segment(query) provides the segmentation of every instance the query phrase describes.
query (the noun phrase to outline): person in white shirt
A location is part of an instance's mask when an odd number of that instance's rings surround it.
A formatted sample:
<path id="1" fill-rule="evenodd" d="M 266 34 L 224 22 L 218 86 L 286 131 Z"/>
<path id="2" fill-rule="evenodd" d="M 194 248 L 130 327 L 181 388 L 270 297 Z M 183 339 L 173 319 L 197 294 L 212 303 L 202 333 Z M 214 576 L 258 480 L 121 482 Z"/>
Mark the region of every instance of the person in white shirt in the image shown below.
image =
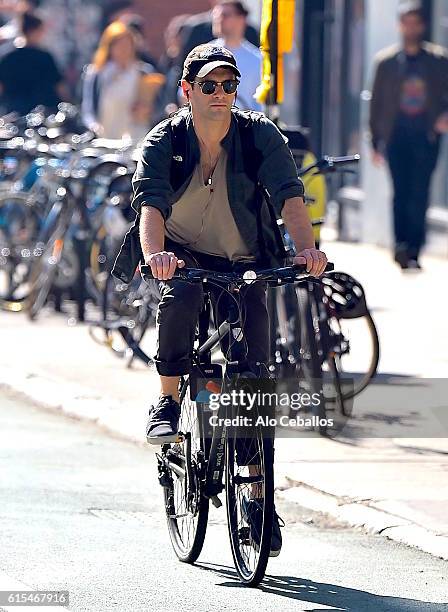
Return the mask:
<path id="1" fill-rule="evenodd" d="M 226 48 L 232 52 L 235 57 L 242 76 L 237 95 L 236 105 L 241 109 L 262 111 L 262 107 L 254 98 L 255 92 L 260 83 L 261 77 L 261 51 L 244 37 L 246 31 L 248 11 L 242 2 L 237 0 L 222 0 L 213 8 L 212 17 L 213 32 L 217 39 L 212 43 Z"/>

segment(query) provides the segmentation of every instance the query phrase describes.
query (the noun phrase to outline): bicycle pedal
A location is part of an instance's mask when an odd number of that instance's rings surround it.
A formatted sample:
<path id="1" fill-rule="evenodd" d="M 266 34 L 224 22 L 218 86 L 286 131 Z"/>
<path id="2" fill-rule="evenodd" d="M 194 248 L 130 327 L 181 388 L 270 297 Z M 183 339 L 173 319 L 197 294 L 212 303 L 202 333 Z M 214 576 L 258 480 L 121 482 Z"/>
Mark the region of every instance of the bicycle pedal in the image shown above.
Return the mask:
<path id="1" fill-rule="evenodd" d="M 215 495 L 210 498 L 212 502 L 212 503 L 216 508 L 220 508 L 222 505 L 222 503 L 218 496 Z"/>
<path id="2" fill-rule="evenodd" d="M 245 545 L 250 545 L 251 542 L 250 537 L 250 528 L 248 527 L 241 527 L 238 532 L 238 536 L 241 543 Z"/>

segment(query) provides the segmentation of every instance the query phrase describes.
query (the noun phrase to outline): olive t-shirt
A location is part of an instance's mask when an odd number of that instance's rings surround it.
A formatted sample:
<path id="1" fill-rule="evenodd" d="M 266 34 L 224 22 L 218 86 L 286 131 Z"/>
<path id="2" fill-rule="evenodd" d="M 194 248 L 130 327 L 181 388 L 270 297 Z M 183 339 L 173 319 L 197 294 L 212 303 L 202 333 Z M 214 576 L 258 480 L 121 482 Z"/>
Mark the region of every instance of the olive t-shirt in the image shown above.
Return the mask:
<path id="1" fill-rule="evenodd" d="M 172 207 L 172 213 L 166 222 L 165 229 L 166 236 L 178 243 L 189 247 L 193 250 L 207 254 L 225 257 L 232 261 L 254 259 L 248 249 L 238 229 L 233 216 L 228 199 L 226 171 L 227 167 L 227 152 L 223 149 L 213 173 L 211 184 L 204 184 L 201 162 L 196 166 L 189 185 L 183 195 Z"/>

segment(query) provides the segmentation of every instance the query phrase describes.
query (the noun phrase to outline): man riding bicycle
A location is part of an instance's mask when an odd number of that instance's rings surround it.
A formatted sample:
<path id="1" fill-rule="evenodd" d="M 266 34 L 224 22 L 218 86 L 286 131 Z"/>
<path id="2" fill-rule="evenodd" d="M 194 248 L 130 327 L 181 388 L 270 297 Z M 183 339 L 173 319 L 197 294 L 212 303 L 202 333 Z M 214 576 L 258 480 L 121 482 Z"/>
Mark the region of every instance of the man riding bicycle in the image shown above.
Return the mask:
<path id="1" fill-rule="evenodd" d="M 304 189 L 286 140 L 274 124 L 261 113 L 239 110 L 234 106 L 240 75 L 233 53 L 212 44 L 198 46 L 189 53 L 184 64 L 181 85 L 189 106 L 155 126 L 146 137 L 133 181 L 134 197 L 132 205 L 138 214 L 134 226 L 128 234 L 114 268 L 114 274 L 128 282 L 138 260 L 150 266 L 153 276 L 160 281 L 161 297 L 157 317 L 158 346 L 155 360 L 161 387 L 159 402 L 151 409 L 146 432 L 148 442 L 155 444 L 173 442 L 176 438 L 180 414 L 179 397 L 179 378 L 190 371 L 195 332 L 203 301 L 203 287 L 199 284 L 191 284 L 172 278 L 177 267 L 195 267 L 223 271 L 282 265 L 284 256 L 274 215 L 281 216 L 295 245 L 297 254 L 292 263 L 305 263 L 310 274 L 318 277 L 324 272 L 327 261 L 325 254 L 315 248 L 312 228 L 303 199 Z M 247 342 L 247 361 L 252 370 L 259 375 L 269 358 L 269 330 L 265 288 L 261 282 L 245 287 L 242 299 L 245 310 L 244 335 Z M 268 191 L 270 205 L 260 195 L 260 185 Z M 215 316 L 219 317 L 219 297 L 214 300 Z M 278 520 L 275 514 L 274 533 L 279 534 Z M 279 553 L 282 539 L 279 535 L 277 547 Z M 272 216 L 268 211 L 268 205 L 273 207 Z"/>

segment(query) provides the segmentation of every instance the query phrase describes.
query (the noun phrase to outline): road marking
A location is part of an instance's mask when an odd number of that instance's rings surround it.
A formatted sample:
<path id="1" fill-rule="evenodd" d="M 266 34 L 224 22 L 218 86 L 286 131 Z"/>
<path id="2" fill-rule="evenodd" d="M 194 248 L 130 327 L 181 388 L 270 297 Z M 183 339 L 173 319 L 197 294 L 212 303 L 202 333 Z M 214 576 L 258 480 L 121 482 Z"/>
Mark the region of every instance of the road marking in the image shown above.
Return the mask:
<path id="1" fill-rule="evenodd" d="M 0 591 L 29 591 L 34 592 L 41 591 L 46 589 L 36 589 L 13 578 L 4 572 L 0 571 Z M 1 605 L 0 610 L 6 612 L 54 612 L 68 610 L 70 609 L 60 606 L 40 606 L 36 605 L 30 606 L 20 606 L 16 605 L 12 606 Z M 62 589 L 48 589 L 49 590 L 66 590 L 61 588 Z"/>

